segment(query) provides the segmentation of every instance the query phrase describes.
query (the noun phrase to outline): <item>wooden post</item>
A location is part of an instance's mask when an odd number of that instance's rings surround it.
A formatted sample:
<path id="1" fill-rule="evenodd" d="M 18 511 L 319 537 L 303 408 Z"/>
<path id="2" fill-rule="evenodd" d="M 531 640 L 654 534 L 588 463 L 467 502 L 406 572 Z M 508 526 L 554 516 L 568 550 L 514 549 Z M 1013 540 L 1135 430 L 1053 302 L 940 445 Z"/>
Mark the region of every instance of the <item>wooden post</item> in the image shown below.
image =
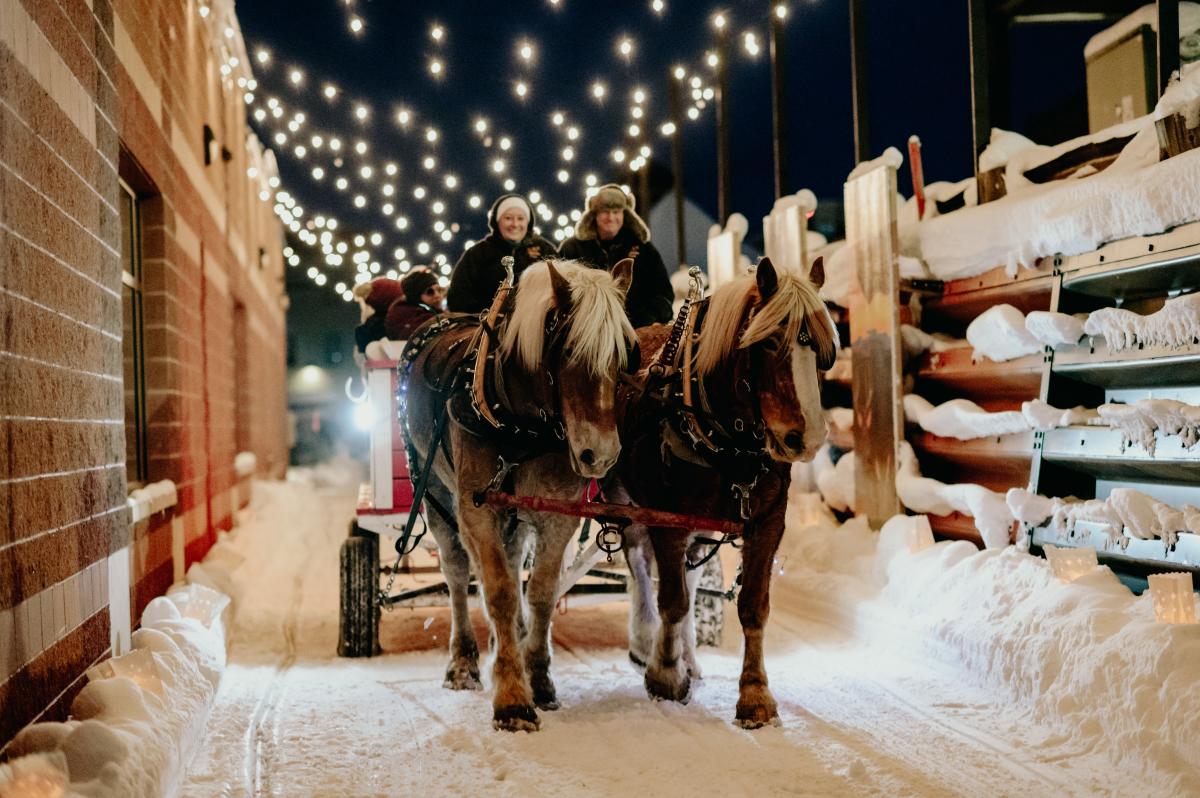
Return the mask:
<path id="1" fill-rule="evenodd" d="M 856 513 L 866 515 L 873 528 L 879 528 L 889 517 L 902 511 L 895 486 L 899 447 L 903 433 L 899 301 L 897 209 L 896 205 L 897 177 L 895 165 L 882 164 L 845 184 L 846 246 L 850 248 L 854 271 L 849 299 L 855 446 Z"/>

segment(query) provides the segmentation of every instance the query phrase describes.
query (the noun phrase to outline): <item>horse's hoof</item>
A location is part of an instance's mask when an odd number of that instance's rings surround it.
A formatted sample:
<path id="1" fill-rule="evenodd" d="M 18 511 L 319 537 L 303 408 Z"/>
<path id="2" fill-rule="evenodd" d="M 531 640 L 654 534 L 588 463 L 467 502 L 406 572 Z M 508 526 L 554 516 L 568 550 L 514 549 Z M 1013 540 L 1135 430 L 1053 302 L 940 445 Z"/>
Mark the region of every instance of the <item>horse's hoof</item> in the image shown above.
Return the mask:
<path id="1" fill-rule="evenodd" d="M 534 687 L 533 692 L 534 702 L 538 709 L 549 711 L 554 711 L 560 708 L 560 704 L 557 698 L 556 691 L 553 685 L 548 686 Z"/>
<path id="2" fill-rule="evenodd" d="M 740 702 L 736 709 L 735 724 L 744 729 L 757 729 L 766 725 L 781 726 L 781 721 L 774 703 L 768 704 L 743 705 Z"/>
<path id="3" fill-rule="evenodd" d="M 477 666 L 467 666 L 451 665 L 446 672 L 442 688 L 453 690 L 482 690 L 482 684 Z"/>
<path id="4" fill-rule="evenodd" d="M 529 705 L 513 705 L 495 709 L 493 717 L 493 726 L 495 730 L 514 732 L 521 731 L 530 732 L 539 730 L 540 724 L 535 708 Z"/>
<path id="5" fill-rule="evenodd" d="M 685 673 L 675 669 L 659 669 L 647 668 L 644 681 L 646 690 L 649 696 L 656 700 L 668 700 L 686 704 L 690 700 L 691 682 Z"/>

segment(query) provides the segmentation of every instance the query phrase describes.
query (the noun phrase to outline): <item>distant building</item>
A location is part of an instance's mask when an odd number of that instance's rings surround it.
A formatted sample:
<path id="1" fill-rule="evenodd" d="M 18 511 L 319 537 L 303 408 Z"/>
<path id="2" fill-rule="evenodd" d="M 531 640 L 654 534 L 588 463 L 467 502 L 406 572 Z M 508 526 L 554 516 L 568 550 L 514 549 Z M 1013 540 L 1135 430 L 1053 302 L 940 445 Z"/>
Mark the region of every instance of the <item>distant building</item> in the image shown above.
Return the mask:
<path id="1" fill-rule="evenodd" d="M 240 496 L 234 457 L 242 452 L 241 471 L 280 476 L 287 463 L 282 227 L 271 211 L 276 166 L 245 124 L 246 56 L 231 2 L 137 4 L 129 0 L 65 4 L 4 0 L 0 20 L 2 198 L 0 204 L 0 472 L 0 747 L 30 720 L 63 718 L 90 665 L 124 649 L 145 605 L 209 550 L 219 530 L 232 528 Z M 176 484 L 177 503 L 144 519 L 136 519 L 126 501 L 131 488 L 166 479 Z"/>

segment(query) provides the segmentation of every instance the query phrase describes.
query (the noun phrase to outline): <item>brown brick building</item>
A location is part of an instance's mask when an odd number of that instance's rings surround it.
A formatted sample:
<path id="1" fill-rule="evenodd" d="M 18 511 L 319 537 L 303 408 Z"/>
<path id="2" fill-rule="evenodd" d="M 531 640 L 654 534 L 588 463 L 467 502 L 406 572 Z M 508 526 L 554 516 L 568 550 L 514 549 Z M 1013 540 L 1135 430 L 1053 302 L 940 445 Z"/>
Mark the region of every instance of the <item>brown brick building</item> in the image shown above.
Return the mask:
<path id="1" fill-rule="evenodd" d="M 254 452 L 260 475 L 277 477 L 287 465 L 282 227 L 273 214 L 274 162 L 246 127 L 243 94 L 253 88 L 231 0 L 0 0 L 0 608 L 0 747 L 30 720 L 63 717 L 89 665 L 123 648 L 148 599 L 163 592 L 233 524 L 238 494 L 234 460 L 239 452 Z M 140 485 L 170 479 L 177 485 L 177 504 L 142 521 L 131 514 L 126 495 Z"/>

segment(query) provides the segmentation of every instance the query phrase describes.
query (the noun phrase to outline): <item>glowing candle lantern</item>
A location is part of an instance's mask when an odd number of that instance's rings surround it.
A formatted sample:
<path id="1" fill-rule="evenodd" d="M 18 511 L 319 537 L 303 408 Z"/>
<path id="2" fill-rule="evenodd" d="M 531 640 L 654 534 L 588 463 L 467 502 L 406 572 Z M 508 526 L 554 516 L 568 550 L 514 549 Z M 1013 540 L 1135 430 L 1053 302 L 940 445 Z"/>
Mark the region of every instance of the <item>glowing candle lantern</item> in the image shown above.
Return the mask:
<path id="1" fill-rule="evenodd" d="M 209 628 L 230 603 L 230 598 L 219 591 L 197 583 L 190 583 L 185 594 L 186 599 L 180 609 L 183 618 L 193 618 Z"/>
<path id="2" fill-rule="evenodd" d="M 914 553 L 921 551 L 934 545 L 934 538 L 928 516 L 924 515 L 914 516 L 912 531 L 909 543 L 910 551 Z"/>
<path id="3" fill-rule="evenodd" d="M 110 660 L 111 666 L 114 676 L 124 676 L 131 679 L 140 687 L 161 697 L 164 696 L 163 684 L 153 655 L 148 649 L 134 649 L 128 653 Z"/>
<path id="4" fill-rule="evenodd" d="M 1157 621 L 1161 623 L 1186 624 L 1193 624 L 1197 622 L 1192 579 L 1191 574 L 1184 572 L 1152 574 L 1148 577 L 1150 591 Z"/>
<path id="5" fill-rule="evenodd" d="M 1097 567 L 1098 563 L 1095 550 L 1089 547 L 1069 548 L 1062 548 L 1047 544 L 1044 548 L 1047 559 L 1055 576 L 1067 582 L 1071 582 L 1088 573 Z"/>

